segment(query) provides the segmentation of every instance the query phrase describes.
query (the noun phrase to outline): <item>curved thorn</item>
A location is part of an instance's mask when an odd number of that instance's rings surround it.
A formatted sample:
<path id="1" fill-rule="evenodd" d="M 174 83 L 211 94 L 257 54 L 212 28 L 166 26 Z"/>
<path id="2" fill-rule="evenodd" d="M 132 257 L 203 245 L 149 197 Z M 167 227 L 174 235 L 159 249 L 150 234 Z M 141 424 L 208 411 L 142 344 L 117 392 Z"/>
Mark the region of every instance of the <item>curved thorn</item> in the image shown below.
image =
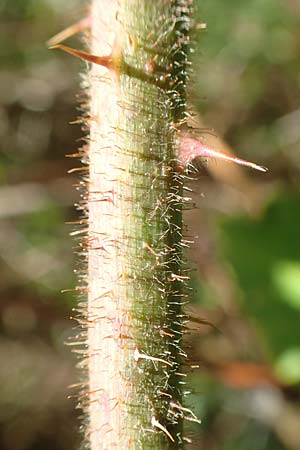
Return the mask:
<path id="1" fill-rule="evenodd" d="M 103 56 L 98 56 L 90 54 L 86 52 L 75 49 L 61 44 L 57 44 L 59 45 L 50 46 L 49 49 L 60 49 L 67 53 L 68 53 L 76 57 L 84 60 L 90 62 L 103 66 L 109 69 L 113 69 L 112 63 L 112 59 L 111 55 Z"/>

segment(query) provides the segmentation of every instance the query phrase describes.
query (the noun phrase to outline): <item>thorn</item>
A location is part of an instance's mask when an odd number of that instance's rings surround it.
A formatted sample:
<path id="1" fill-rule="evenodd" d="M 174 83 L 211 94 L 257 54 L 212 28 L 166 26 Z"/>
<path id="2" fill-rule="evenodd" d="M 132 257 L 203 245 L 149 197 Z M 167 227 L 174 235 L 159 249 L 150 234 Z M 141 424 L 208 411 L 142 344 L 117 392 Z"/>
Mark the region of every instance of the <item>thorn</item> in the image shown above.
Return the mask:
<path id="1" fill-rule="evenodd" d="M 152 426 L 157 428 L 164 432 L 169 439 L 173 442 L 175 442 L 174 438 L 172 436 L 169 432 L 163 425 L 159 423 L 153 415 L 151 419 L 151 424 Z"/>
<path id="2" fill-rule="evenodd" d="M 145 242 L 144 241 L 142 245 L 144 249 L 146 249 L 152 254 L 156 257 L 158 258 L 160 255 L 156 253 L 152 247 L 148 244 Z"/>
<path id="3" fill-rule="evenodd" d="M 91 16 L 88 16 L 83 19 L 77 22 L 66 28 L 49 39 L 46 43 L 47 47 L 52 47 L 58 44 L 59 44 L 70 37 L 78 33 L 83 31 L 91 26 Z"/>
<path id="4" fill-rule="evenodd" d="M 173 367 L 173 364 L 168 361 L 164 360 L 164 359 L 151 356 L 147 355 L 143 353 L 140 353 L 138 349 L 136 348 L 134 352 L 134 359 L 135 361 L 139 361 L 141 359 L 149 360 L 153 362 L 153 363 L 158 362 L 160 362 L 170 366 L 171 367 Z"/>
<path id="5" fill-rule="evenodd" d="M 176 402 L 171 402 L 170 405 L 172 407 L 179 410 L 187 413 L 190 414 L 191 417 L 190 418 L 184 417 L 185 419 L 197 422 L 197 423 L 201 424 L 201 420 L 195 415 L 191 409 L 184 407 L 180 404 L 174 403 Z"/>
<path id="6" fill-rule="evenodd" d="M 85 229 L 76 230 L 68 234 L 72 237 L 82 234 L 86 234 L 88 232 L 89 228 L 85 228 Z"/>
<path id="7" fill-rule="evenodd" d="M 74 56 L 84 60 L 90 62 L 103 66 L 110 70 L 114 70 L 113 59 L 113 58 L 112 54 L 104 56 L 98 56 L 90 54 L 86 52 L 75 49 L 61 44 L 57 44 L 59 45 L 54 45 L 49 47 L 49 49 L 61 49 L 61 50 Z"/>
<path id="8" fill-rule="evenodd" d="M 267 168 L 248 161 L 244 160 L 223 152 L 214 149 L 206 145 L 201 141 L 195 138 L 191 137 L 184 137 L 180 139 L 179 148 L 179 162 L 181 170 L 186 168 L 194 159 L 199 158 L 212 158 L 221 159 L 226 161 L 231 162 L 257 170 L 265 173 L 268 169 Z"/>
<path id="9" fill-rule="evenodd" d="M 200 424 L 202 423 L 200 419 L 195 419 L 191 417 L 184 416 L 184 419 L 188 421 L 193 422 Z"/>
<path id="10" fill-rule="evenodd" d="M 89 169 L 89 167 L 83 166 L 82 167 L 74 168 L 68 170 L 67 173 L 69 174 L 73 174 L 71 173 L 77 172 L 88 171 Z"/>
<path id="11" fill-rule="evenodd" d="M 160 335 L 163 336 L 167 336 L 173 338 L 174 336 L 174 334 L 166 332 L 166 331 L 161 329 L 159 332 Z"/>
<path id="12" fill-rule="evenodd" d="M 171 273 L 170 281 L 178 281 L 182 282 L 190 280 L 190 277 L 188 276 L 182 276 L 177 274 Z"/>

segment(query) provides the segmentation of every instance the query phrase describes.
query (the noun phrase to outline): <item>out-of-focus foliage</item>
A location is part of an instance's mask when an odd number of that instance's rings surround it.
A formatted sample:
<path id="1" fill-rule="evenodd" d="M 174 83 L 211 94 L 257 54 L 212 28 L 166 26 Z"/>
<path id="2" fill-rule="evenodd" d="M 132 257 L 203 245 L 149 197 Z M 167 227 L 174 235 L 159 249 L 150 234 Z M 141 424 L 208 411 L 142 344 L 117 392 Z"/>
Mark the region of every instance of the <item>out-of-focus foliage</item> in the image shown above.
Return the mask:
<path id="1" fill-rule="evenodd" d="M 300 204 L 299 180 L 300 170 L 300 82 L 299 35 L 300 3 L 295 1 L 264 0 L 223 2 L 198 0 L 199 10 L 199 21 L 207 23 L 207 31 L 200 31 L 196 39 L 194 84 L 191 88 L 203 126 L 211 128 L 239 155 L 267 166 L 270 171 L 265 175 L 248 171 L 233 171 L 218 162 L 210 163 L 207 168 L 211 175 L 203 172 L 194 186 L 194 197 L 198 210 L 187 214 L 192 232 L 199 237 L 190 254 L 199 270 L 192 280 L 197 291 L 193 298 L 197 311 L 218 327 L 219 332 L 209 328 L 195 329 L 190 338 L 193 360 L 200 361 L 200 369 L 191 376 L 193 391 L 191 402 L 204 422 L 195 428 L 195 448 L 212 449 L 255 449 L 267 450 L 300 449 L 299 423 L 300 419 L 300 242 L 299 238 Z M 209 139 L 209 134 L 203 129 L 203 137 Z"/>
<path id="2" fill-rule="evenodd" d="M 73 62 L 47 50 L 45 43 L 48 38 L 59 30 L 78 18 L 83 11 L 79 1 L 62 2 L 54 0 L 1 0 L 0 5 L 0 127 L 0 268 L 1 272 L 0 313 L 0 448 L 4 450 L 55 449 L 68 449 L 78 447 L 79 443 L 74 399 L 67 399 L 73 392 L 66 387 L 77 380 L 74 371 L 75 359 L 64 344 L 76 332 L 69 318 L 75 299 L 73 293 L 60 294 L 61 289 L 73 288 L 76 284 L 72 272 L 74 265 L 72 245 L 78 245 L 67 236 L 72 229 L 64 223 L 77 217 L 73 205 L 76 196 L 72 184 L 78 181 L 65 175 L 72 163 L 63 156 L 79 146 L 76 141 L 81 135 L 79 128 L 69 126 L 68 122 L 76 119 L 77 114 L 74 105 L 78 82 L 77 67 Z"/>
<path id="3" fill-rule="evenodd" d="M 300 154 L 299 150 L 300 124 L 300 3 L 294 0 L 233 0 L 229 2 L 210 0 L 197 0 L 199 22 L 207 22 L 207 30 L 199 30 L 195 36 L 194 71 L 190 91 L 202 125 L 213 129 L 238 155 L 269 167 L 267 175 L 246 170 L 232 171 L 231 165 L 211 162 L 192 183 L 197 209 L 186 212 L 186 220 L 191 234 L 198 236 L 189 256 L 197 270 L 193 275 L 195 314 L 210 320 L 216 327 L 193 325 L 188 338 L 190 359 L 201 366 L 189 376 L 192 394 L 186 399 L 203 421 L 191 429 L 195 449 L 216 450 L 299 450 L 300 390 L 300 344 L 299 333 L 300 289 L 299 190 Z M 85 66 L 69 56 L 46 50 L 45 42 L 54 34 L 85 15 L 85 2 L 78 0 L 1 0 L 0 5 L 0 181 L 0 264 L 1 270 L 0 315 L 0 444 L 1 450 L 78 449 L 78 422 L 74 399 L 66 399 L 73 392 L 66 387 L 76 381 L 75 358 L 63 343 L 77 333 L 69 319 L 77 299 L 71 291 L 61 295 L 60 290 L 74 287 L 76 282 L 72 274 L 75 265 L 72 248 L 79 245 L 67 236 L 72 229 L 63 222 L 76 220 L 77 215 L 72 204 L 79 199 L 73 186 L 79 179 L 65 173 L 77 163 L 63 156 L 79 148 L 82 133 L 78 126 L 67 123 L 76 120 L 75 100 L 80 80 L 77 72 Z M 210 135 L 203 130 L 204 139 Z"/>

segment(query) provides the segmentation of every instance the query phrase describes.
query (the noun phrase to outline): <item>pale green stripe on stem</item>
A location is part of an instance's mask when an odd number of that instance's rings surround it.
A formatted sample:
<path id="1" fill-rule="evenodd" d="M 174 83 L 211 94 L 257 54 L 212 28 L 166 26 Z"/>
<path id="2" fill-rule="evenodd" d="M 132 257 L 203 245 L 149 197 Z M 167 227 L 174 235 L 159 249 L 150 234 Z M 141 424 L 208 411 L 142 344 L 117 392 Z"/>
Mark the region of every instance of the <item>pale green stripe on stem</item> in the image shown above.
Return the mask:
<path id="1" fill-rule="evenodd" d="M 181 349 L 185 273 L 182 267 L 182 178 L 176 171 L 176 127 L 184 118 L 185 67 L 188 48 L 190 1 L 138 0 L 94 0 L 92 8 L 92 55 L 108 55 L 112 49 L 115 72 L 94 64 L 89 75 L 91 110 L 91 120 L 89 155 L 90 164 L 89 197 L 88 274 L 89 280 L 88 327 L 89 400 L 87 410 L 89 418 L 88 435 L 92 450 L 149 450 L 182 449 L 181 364 L 184 355 Z"/>

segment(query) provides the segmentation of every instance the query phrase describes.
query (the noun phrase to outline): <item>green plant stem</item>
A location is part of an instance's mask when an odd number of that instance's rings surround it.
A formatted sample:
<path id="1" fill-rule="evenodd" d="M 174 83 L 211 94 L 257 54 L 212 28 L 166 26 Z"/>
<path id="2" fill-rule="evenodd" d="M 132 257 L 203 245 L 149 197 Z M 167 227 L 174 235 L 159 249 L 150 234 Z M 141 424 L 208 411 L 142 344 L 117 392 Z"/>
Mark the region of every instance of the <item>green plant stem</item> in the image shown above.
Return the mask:
<path id="1" fill-rule="evenodd" d="M 184 318 L 182 307 L 185 297 L 184 282 L 186 278 L 182 260 L 182 177 L 176 170 L 176 130 L 184 119 L 186 68 L 190 24 L 191 0 L 94 0 L 92 6 L 91 54 L 106 55 L 113 49 L 114 71 L 93 63 L 89 74 L 90 96 L 90 124 L 88 202 L 89 226 L 88 239 L 88 274 L 87 359 L 89 378 L 87 413 L 88 418 L 87 435 L 92 450 L 154 450 L 179 449 L 183 447 L 182 424 L 182 362 L 184 357 L 182 338 Z"/>

